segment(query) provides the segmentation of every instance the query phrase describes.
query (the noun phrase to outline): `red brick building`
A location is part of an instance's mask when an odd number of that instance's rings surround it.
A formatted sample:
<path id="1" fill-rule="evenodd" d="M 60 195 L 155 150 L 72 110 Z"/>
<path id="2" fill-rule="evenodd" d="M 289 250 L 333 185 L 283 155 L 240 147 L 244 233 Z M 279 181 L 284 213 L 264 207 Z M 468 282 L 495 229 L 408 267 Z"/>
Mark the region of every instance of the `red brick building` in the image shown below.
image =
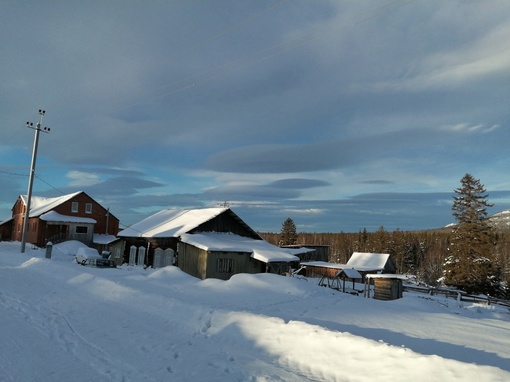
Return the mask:
<path id="1" fill-rule="evenodd" d="M 43 248 L 48 241 L 55 243 L 67 240 L 78 240 L 90 246 L 93 242 L 94 235 L 101 234 L 116 235 L 119 230 L 119 220 L 106 209 L 84 192 L 80 191 L 75 193 L 52 198 L 32 196 L 26 242 Z M 3 240 L 8 240 L 6 233 L 11 231 L 10 240 L 15 241 L 21 241 L 27 200 L 25 195 L 20 195 L 12 208 L 12 218 L 0 224 Z"/>

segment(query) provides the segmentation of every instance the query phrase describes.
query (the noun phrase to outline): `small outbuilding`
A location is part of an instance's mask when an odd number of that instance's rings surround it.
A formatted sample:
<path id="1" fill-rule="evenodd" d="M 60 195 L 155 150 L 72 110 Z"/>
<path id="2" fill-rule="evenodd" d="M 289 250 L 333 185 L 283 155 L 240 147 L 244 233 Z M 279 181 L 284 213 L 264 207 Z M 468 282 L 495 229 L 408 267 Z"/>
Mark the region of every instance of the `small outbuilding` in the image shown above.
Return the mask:
<path id="1" fill-rule="evenodd" d="M 364 293 L 365 297 L 370 298 L 371 289 L 371 285 L 373 283 L 374 299 L 383 300 L 395 300 L 403 297 L 403 281 L 407 279 L 407 276 L 394 274 L 367 274 L 365 277 L 365 286 Z"/>
<path id="2" fill-rule="evenodd" d="M 305 262 L 301 263 L 301 268 L 297 273 L 313 278 L 319 278 L 318 285 L 325 286 L 344 292 L 356 292 L 355 282 L 362 283 L 362 276 L 356 269 L 347 267 L 345 264 L 331 263 L 329 262 L 315 261 L 313 262 Z M 352 288 L 346 288 L 346 281 L 352 281 Z"/>
<path id="3" fill-rule="evenodd" d="M 353 268 L 346 268 L 344 269 L 343 269 L 335 275 L 335 278 L 342 281 L 342 292 L 346 293 L 346 281 L 352 281 L 352 287 L 350 291 L 350 292 L 356 294 L 356 295 L 361 291 L 357 291 L 355 284 L 357 282 L 361 282 L 362 278 L 361 274 L 356 270 Z"/>
<path id="4" fill-rule="evenodd" d="M 363 275 L 371 273 L 396 273 L 396 268 L 389 254 L 383 253 L 355 252 L 351 256 L 346 265 L 351 268 L 355 268 Z"/>
<path id="5" fill-rule="evenodd" d="M 209 278 L 228 279 L 233 275 L 239 273 L 272 273 L 283 274 L 289 272 L 292 267 L 296 267 L 299 262 L 299 258 L 288 253 L 283 249 L 264 241 L 229 233 L 204 232 L 195 234 L 183 234 L 178 245 L 179 260 L 179 267 L 185 272 L 196 277 L 203 279 Z"/>
<path id="6" fill-rule="evenodd" d="M 325 278 L 333 279 L 338 272 L 342 270 L 345 266 L 345 264 L 341 264 L 322 261 L 312 261 L 308 262 L 301 262 L 301 269 L 298 271 L 301 275 L 312 278 Z"/>

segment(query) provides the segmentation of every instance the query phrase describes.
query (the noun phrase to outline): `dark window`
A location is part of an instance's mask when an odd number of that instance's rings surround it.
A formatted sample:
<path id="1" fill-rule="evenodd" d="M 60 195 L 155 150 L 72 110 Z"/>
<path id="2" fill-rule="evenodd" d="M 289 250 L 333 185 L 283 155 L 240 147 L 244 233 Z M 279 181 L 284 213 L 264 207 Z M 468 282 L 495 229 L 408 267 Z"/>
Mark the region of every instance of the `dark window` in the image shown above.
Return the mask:
<path id="1" fill-rule="evenodd" d="M 224 273 L 232 273 L 233 269 L 233 259 L 221 258 L 220 257 L 217 261 L 217 272 Z"/>
<path id="2" fill-rule="evenodd" d="M 84 234 L 88 233 L 88 227 L 86 226 L 76 226 L 75 231 L 78 234 Z"/>

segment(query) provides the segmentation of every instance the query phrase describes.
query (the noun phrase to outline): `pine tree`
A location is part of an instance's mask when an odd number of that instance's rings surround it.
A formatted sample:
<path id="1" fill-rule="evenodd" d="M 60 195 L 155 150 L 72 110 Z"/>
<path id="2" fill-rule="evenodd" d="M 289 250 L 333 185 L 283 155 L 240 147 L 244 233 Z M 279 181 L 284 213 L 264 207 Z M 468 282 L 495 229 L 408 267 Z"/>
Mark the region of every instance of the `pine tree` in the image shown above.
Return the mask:
<path id="1" fill-rule="evenodd" d="M 297 236 L 296 227 L 294 222 L 291 218 L 287 218 L 283 223 L 280 235 L 280 239 L 279 244 L 282 245 L 291 245 L 296 244 L 297 240 Z"/>
<path id="2" fill-rule="evenodd" d="M 497 265 L 493 261 L 493 234 L 491 226 L 487 223 L 487 209 L 493 205 L 488 203 L 486 191 L 482 184 L 470 174 L 466 174 L 461 180 L 461 187 L 455 189 L 454 201 L 452 206 L 453 214 L 457 222 L 453 230 L 453 235 L 445 265 L 445 283 L 456 287 L 471 293 L 494 293 L 498 278 Z"/>

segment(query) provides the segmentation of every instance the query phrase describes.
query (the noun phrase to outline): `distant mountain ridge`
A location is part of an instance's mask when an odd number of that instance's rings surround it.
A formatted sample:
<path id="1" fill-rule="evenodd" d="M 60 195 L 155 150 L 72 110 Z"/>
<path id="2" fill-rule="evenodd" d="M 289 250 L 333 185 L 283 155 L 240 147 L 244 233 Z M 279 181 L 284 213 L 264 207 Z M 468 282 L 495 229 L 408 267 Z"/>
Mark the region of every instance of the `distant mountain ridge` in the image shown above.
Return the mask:
<path id="1" fill-rule="evenodd" d="M 488 217 L 488 218 L 490 222 L 495 228 L 504 229 L 510 229 L 510 210 L 504 210 L 493 215 Z"/>
<path id="2" fill-rule="evenodd" d="M 492 226 L 497 229 L 510 229 L 510 210 L 506 210 L 499 212 L 487 217 L 487 218 Z M 444 228 L 450 228 L 456 225 L 456 223 L 450 223 L 443 227 Z"/>

